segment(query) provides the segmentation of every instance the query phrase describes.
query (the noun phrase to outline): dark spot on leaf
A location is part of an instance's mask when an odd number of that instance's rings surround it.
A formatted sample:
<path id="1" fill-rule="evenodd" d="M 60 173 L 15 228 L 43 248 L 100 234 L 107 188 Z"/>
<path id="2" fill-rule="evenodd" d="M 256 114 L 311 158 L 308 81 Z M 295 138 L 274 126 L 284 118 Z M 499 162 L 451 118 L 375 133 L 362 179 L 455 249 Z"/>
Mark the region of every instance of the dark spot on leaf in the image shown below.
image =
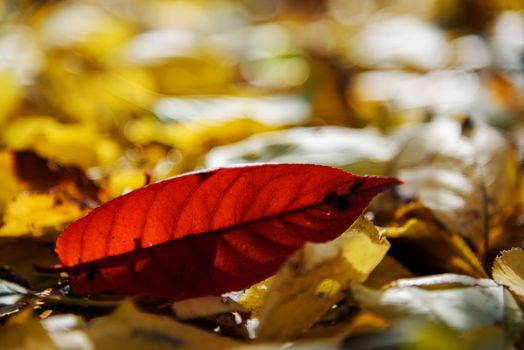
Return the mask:
<path id="1" fill-rule="evenodd" d="M 361 188 L 364 183 L 364 179 L 360 179 L 360 180 L 351 185 L 349 189 L 349 192 L 352 193 L 356 191 Z"/>
<path id="2" fill-rule="evenodd" d="M 335 201 L 338 196 L 333 192 L 329 192 L 324 199 L 323 202 L 327 204 L 331 204 L 334 200 Z"/>
<path id="3" fill-rule="evenodd" d="M 211 171 L 207 171 L 209 172 L 205 172 L 197 173 L 197 176 L 198 174 L 200 180 L 203 181 L 207 179 L 213 175 L 215 173 Z"/>
<path id="4" fill-rule="evenodd" d="M 331 192 L 324 198 L 323 202 L 334 208 L 338 210 L 343 211 L 349 208 L 350 204 L 348 199 L 344 196 L 340 196 L 333 192 Z"/>
<path id="5" fill-rule="evenodd" d="M 85 277 L 86 282 L 92 282 L 99 274 L 98 268 L 96 266 L 92 266 L 89 271 L 86 272 Z"/>

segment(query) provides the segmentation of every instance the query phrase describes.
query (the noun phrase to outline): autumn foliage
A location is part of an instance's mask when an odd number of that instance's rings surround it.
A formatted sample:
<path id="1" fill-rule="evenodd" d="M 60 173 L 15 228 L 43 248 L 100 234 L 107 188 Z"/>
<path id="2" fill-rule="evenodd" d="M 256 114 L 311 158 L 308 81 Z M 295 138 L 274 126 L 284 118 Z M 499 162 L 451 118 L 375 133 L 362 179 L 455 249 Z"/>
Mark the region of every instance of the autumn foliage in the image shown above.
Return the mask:
<path id="1" fill-rule="evenodd" d="M 75 291 L 89 294 L 107 292 L 121 294 L 162 296 L 176 299 L 219 294 L 230 291 L 241 290 L 274 274 L 283 262 L 306 242 L 322 242 L 334 239 L 346 230 L 376 194 L 400 182 L 391 178 L 356 176 L 334 168 L 312 165 L 282 164 L 227 168 L 183 175 L 139 189 L 106 203 L 66 228 L 57 241 L 56 252 L 69 273 L 72 287 Z"/>
<path id="2" fill-rule="evenodd" d="M 524 347 L 524 193 L 522 167 L 524 163 L 523 88 L 524 19 L 522 1 L 314 0 L 214 0 L 79 0 L 5 1 L 0 6 L 0 349 L 318 349 L 519 349 Z"/>

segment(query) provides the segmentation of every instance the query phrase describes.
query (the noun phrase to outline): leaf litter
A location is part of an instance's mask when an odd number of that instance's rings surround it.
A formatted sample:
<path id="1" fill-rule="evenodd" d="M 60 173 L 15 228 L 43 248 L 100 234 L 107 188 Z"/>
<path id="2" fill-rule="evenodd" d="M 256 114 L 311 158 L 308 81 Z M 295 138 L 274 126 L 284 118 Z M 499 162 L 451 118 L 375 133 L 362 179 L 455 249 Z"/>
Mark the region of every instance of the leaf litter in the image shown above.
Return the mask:
<path id="1" fill-rule="evenodd" d="M 279 1 L 260 6 L 243 1 L 192 2 L 188 1 L 108 2 L 18 2 L 1 7 L 0 54 L 0 234 L 0 349 L 208 348 L 213 349 L 368 349 L 380 347 L 439 349 L 517 349 L 523 347 L 523 176 L 521 60 L 524 17 L 512 2 L 489 0 L 487 5 L 452 1 L 421 4 L 413 1 L 372 2 L 364 7 L 357 0 L 316 2 Z M 187 266 L 178 271 L 196 281 L 184 295 L 172 299 L 173 286 L 136 271 L 146 271 L 150 250 L 134 255 L 146 240 L 130 240 L 122 259 L 107 254 L 121 271 L 90 268 L 78 276 L 52 252 L 57 236 L 72 222 L 97 215 L 96 232 L 148 232 L 133 227 L 141 217 L 157 224 L 154 231 L 166 230 L 166 218 L 149 195 L 163 180 L 192 171 L 241 163 L 265 163 L 328 165 L 361 175 L 397 176 L 405 184 L 376 197 L 370 204 L 326 194 L 335 188 L 320 185 L 313 191 L 335 211 L 356 204 L 364 214 L 349 228 L 347 217 L 336 233 L 313 241 L 304 235 L 285 253 L 254 239 L 242 246 L 243 252 L 273 266 L 252 265 L 205 251 L 210 266 L 227 267 L 237 275 L 214 279 Z M 260 184 L 261 195 L 250 194 L 247 185 L 229 199 L 219 187 L 202 195 L 203 211 L 193 207 L 182 216 L 193 233 L 213 221 L 214 201 L 226 201 L 233 222 L 249 214 L 250 201 L 234 200 L 246 196 L 269 212 L 283 199 L 298 201 L 313 175 L 299 170 L 283 185 Z M 276 222 L 262 231 L 290 239 L 303 231 L 290 224 L 320 228 L 323 220 L 305 218 L 286 224 Z M 140 198 L 132 193 L 136 188 L 143 197 L 140 209 L 127 216 L 114 213 L 111 199 Z M 98 282 L 103 276 L 111 286 L 98 289 L 77 289 L 86 279 Z M 187 259 L 178 251 L 166 250 L 164 267 Z M 120 278 L 130 273 L 135 293 L 123 290 Z M 112 229 L 101 231 L 101 216 L 113 217 Z M 83 249 L 71 249 L 67 263 L 84 255 Z M 100 248 L 96 239 L 87 239 L 87 247 Z M 163 201 L 166 211 L 173 208 L 172 197 Z"/>

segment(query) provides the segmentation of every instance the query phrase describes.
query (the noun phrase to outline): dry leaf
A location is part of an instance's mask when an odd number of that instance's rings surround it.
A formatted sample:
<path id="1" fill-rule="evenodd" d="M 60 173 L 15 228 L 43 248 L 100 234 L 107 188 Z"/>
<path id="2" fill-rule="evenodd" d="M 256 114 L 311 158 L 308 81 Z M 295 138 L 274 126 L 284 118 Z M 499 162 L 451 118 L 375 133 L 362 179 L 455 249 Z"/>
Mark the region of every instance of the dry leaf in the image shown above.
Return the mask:
<path id="1" fill-rule="evenodd" d="M 298 336 L 318 321 L 328 309 L 343 297 L 343 290 L 347 288 L 352 280 L 363 282 L 383 258 L 389 248 L 389 243 L 381 237 L 373 224 L 362 216 L 340 237 L 332 242 L 321 244 L 307 244 L 287 261 L 274 278 L 269 291 L 263 302 L 259 315 L 259 325 L 256 331 L 258 340 L 285 340 Z"/>
<path id="2" fill-rule="evenodd" d="M 239 303 L 252 312 L 253 317 L 257 317 L 263 304 L 263 302 L 269 291 L 275 276 L 272 276 L 258 283 L 253 285 L 249 288 L 245 290 L 239 300 Z"/>
<path id="3" fill-rule="evenodd" d="M 403 278 L 408 278 L 415 277 L 415 275 L 405 267 L 392 256 L 386 255 L 384 258 L 371 273 L 367 279 L 364 284 L 365 285 L 372 288 L 381 288 L 398 279 Z"/>
<path id="4" fill-rule="evenodd" d="M 388 227 L 384 228 L 384 234 L 396 244 L 394 246 L 399 255 L 411 261 L 419 268 L 422 266 L 431 267 L 433 270 L 445 272 L 452 272 L 470 275 L 474 277 L 483 278 L 487 277 L 487 275 L 478 259 L 461 237 L 457 235 L 446 231 L 429 221 L 424 221 L 420 219 L 410 219 L 400 227 Z"/>
<path id="5" fill-rule="evenodd" d="M 40 321 L 32 317 L 32 308 L 26 308 L 26 309 L 11 317 L 0 333 L 0 343 L 3 349 L 9 350 L 22 349 L 56 350 L 58 349 L 54 344 L 49 336 L 41 324 Z"/>
<path id="6" fill-rule="evenodd" d="M 41 194 L 24 192 L 17 195 L 6 207 L 4 219 L 4 224 L 0 229 L 0 237 L 10 237 L 26 235 L 41 236 L 49 232 L 56 232 L 72 221 L 85 214 L 85 209 L 82 209 L 77 203 L 62 197 L 59 193 L 51 192 Z"/>
<path id="7" fill-rule="evenodd" d="M 414 129 L 407 137 L 402 150 L 394 162 L 395 174 L 405 181 L 405 185 L 398 190 L 404 198 L 419 198 L 422 203 L 433 212 L 437 219 L 445 225 L 449 231 L 461 235 L 482 255 L 491 229 L 501 224 L 512 210 L 516 188 L 516 155 L 513 148 L 503 135 L 493 128 L 479 122 L 473 122 L 467 118 L 463 124 L 447 119 L 441 119 Z"/>
<path id="8" fill-rule="evenodd" d="M 508 287 L 522 298 L 524 298 L 524 249 L 515 247 L 513 249 L 504 251 L 495 259 L 492 269 L 493 278 L 496 282 Z"/>
<path id="9" fill-rule="evenodd" d="M 74 165 L 85 168 L 97 165 L 109 164 L 115 161 L 121 151 L 119 146 L 114 140 L 102 137 L 95 124 L 81 123 L 67 124 L 59 122 L 52 117 L 34 116 L 19 119 L 10 124 L 3 133 L 3 138 L 8 147 L 14 150 L 33 150 L 40 156 L 68 165 Z"/>
<path id="10" fill-rule="evenodd" d="M 149 314 L 141 312 L 134 307 L 131 301 L 126 301 L 110 316 L 96 320 L 89 324 L 86 333 L 97 350 L 109 350 L 118 349 L 125 345 L 126 350 L 151 349 L 163 350 L 168 349 L 228 349 L 242 345 L 242 343 L 202 330 L 183 324 L 163 316 Z"/>
<path id="11" fill-rule="evenodd" d="M 340 348 L 349 350 L 354 349 L 370 350 L 373 349 L 413 349 L 436 350 L 444 349 L 455 350 L 461 350 L 476 349 L 468 347 L 466 343 L 461 339 L 458 333 L 444 325 L 415 317 L 413 318 L 397 320 L 392 322 L 391 326 L 382 330 L 355 335 L 350 335 L 341 343 Z"/>
<path id="12" fill-rule="evenodd" d="M 310 128 L 292 128 L 285 130 L 257 134 L 247 139 L 237 143 L 216 148 L 210 151 L 206 158 L 206 165 L 210 167 L 221 166 L 231 164 L 252 162 L 311 163 L 335 166 L 359 174 L 371 174 L 380 175 L 385 174 L 387 166 L 397 151 L 397 146 L 395 142 L 379 134 L 375 129 L 354 129 L 332 126 Z"/>
<path id="13" fill-rule="evenodd" d="M 392 319 L 409 316 L 419 316 L 443 323 L 452 328 L 462 331 L 471 330 L 481 326 L 503 324 L 508 328 L 514 337 L 518 337 L 524 328 L 523 313 L 511 294 L 491 280 L 485 279 L 476 279 L 466 276 L 448 274 L 409 279 L 399 280 L 397 285 L 382 291 L 369 288 L 355 282 L 351 282 L 351 292 L 350 296 L 360 307 Z M 454 288 L 450 287 L 455 284 Z"/>
<path id="14" fill-rule="evenodd" d="M 177 318 L 183 320 L 188 320 L 208 317 L 233 312 L 237 312 L 241 314 L 247 314 L 250 312 L 240 304 L 228 298 L 216 296 L 205 296 L 207 297 L 193 298 L 173 303 L 171 307 L 176 314 Z"/>
<path id="15" fill-rule="evenodd" d="M 10 238 L 0 237 L 0 266 L 7 266 L 11 272 L 27 281 L 29 285 L 33 290 L 40 291 L 50 287 L 56 283 L 59 277 L 52 274 L 43 274 L 36 271 L 33 267 L 33 263 L 37 263 L 44 266 L 51 266 L 60 263 L 54 252 L 54 244 L 40 239 L 35 239 L 29 236 L 24 238 L 18 237 Z"/>
<path id="16" fill-rule="evenodd" d="M 0 151 L 0 210 L 3 211 L 5 204 L 18 192 L 25 188 L 17 180 L 13 172 L 12 173 L 13 162 L 12 158 L 9 152 L 5 151 Z"/>

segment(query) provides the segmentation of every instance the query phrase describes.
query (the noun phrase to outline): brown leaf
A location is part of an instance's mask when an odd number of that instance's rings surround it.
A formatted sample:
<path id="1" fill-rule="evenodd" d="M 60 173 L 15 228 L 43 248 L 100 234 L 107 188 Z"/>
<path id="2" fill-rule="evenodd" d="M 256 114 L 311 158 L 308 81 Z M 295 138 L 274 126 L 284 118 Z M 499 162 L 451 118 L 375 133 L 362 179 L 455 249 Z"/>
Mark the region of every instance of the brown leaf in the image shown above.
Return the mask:
<path id="1" fill-rule="evenodd" d="M 404 199 L 418 198 L 428 208 L 432 210 L 436 218 L 452 232 L 461 235 L 482 257 L 489 240 L 490 229 L 502 224 L 512 210 L 516 187 L 516 173 L 517 167 L 515 150 L 501 133 L 487 125 L 467 119 L 461 124 L 452 120 L 440 119 L 433 122 L 414 129 L 406 138 L 403 148 L 394 163 L 394 173 L 407 183 L 398 191 Z"/>
<path id="2" fill-rule="evenodd" d="M 385 235 L 394 242 L 393 251 L 402 261 L 411 262 L 410 266 L 415 266 L 420 272 L 425 268 L 435 272 L 452 272 L 464 274 L 480 278 L 486 278 L 487 274 L 476 256 L 461 237 L 442 228 L 437 225 L 432 221 L 412 218 L 399 227 L 385 227 L 384 230 Z"/>
<path id="3" fill-rule="evenodd" d="M 270 289 L 262 304 L 259 315 L 259 326 L 256 331 L 258 339 L 269 341 L 290 339 L 303 333 L 322 317 L 324 313 L 343 297 L 343 290 L 347 288 L 352 280 L 363 282 L 382 259 L 389 248 L 389 242 L 381 237 L 373 224 L 362 216 L 339 238 L 331 242 L 320 244 L 307 244 L 289 259 L 277 274 L 271 284 Z"/>

